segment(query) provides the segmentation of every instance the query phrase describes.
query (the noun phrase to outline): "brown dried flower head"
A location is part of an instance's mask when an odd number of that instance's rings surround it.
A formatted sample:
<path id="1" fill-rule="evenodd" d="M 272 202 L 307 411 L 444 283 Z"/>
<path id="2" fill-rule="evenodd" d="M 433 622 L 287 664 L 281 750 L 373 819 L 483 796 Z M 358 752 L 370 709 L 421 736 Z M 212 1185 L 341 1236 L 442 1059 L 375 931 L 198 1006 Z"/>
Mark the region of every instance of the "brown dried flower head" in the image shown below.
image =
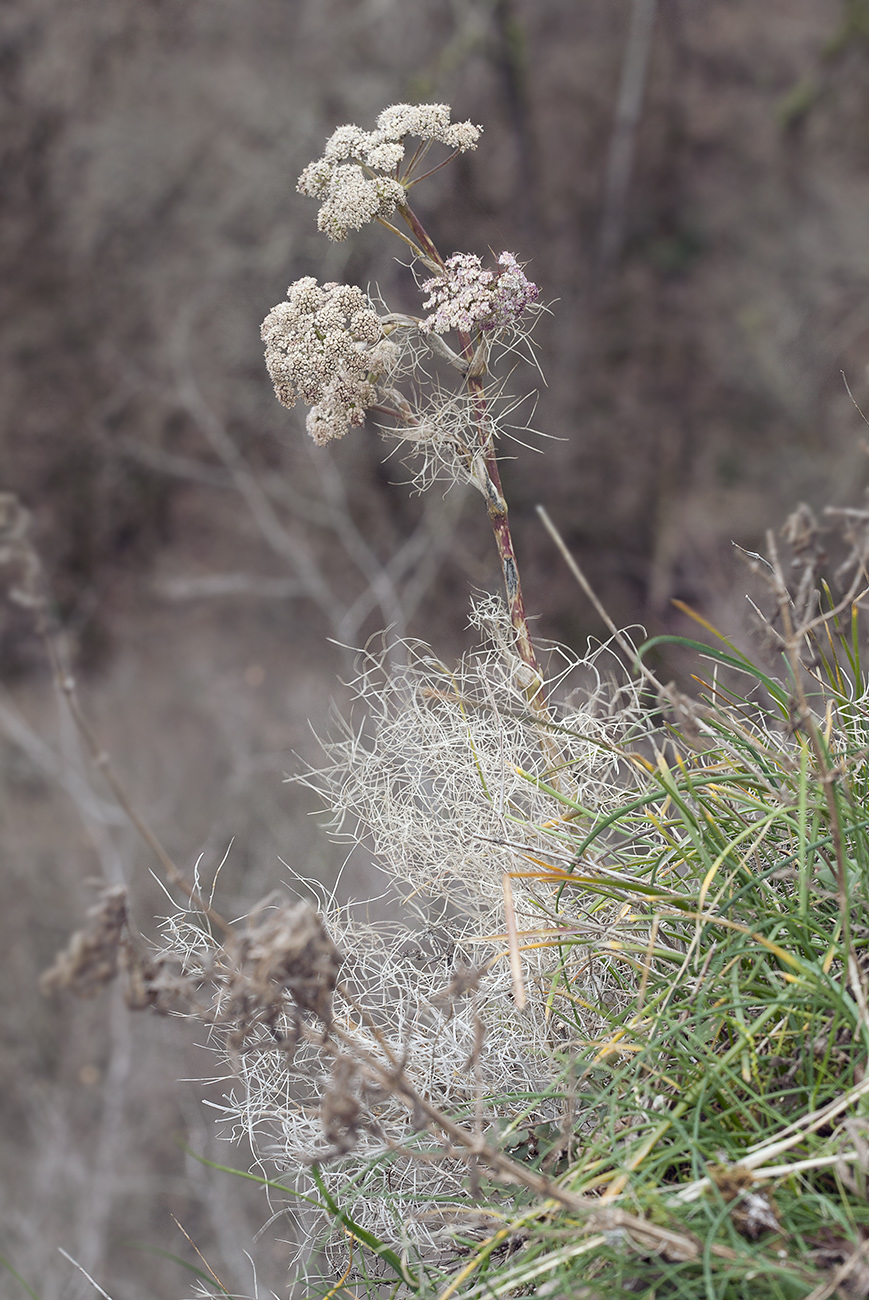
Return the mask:
<path id="1" fill-rule="evenodd" d="M 162 976 L 161 965 L 143 954 L 129 924 L 126 889 L 120 886 L 104 889 L 98 902 L 87 914 L 89 924 L 73 934 L 66 948 L 57 955 L 54 963 L 40 978 L 40 988 L 45 995 L 65 990 L 84 998 L 93 997 L 121 973 L 125 1002 L 130 1010 L 141 1010 L 149 1007 L 161 1012 L 167 1009 L 167 995 L 189 996 L 190 992 L 183 980 L 169 981 Z"/>
<path id="2" fill-rule="evenodd" d="M 115 887 L 103 891 L 99 902 L 88 911 L 88 924 L 82 929 L 73 933 L 67 946 L 57 956 L 53 965 L 40 978 L 40 989 L 47 994 L 66 989 L 80 997 L 92 997 L 115 978 L 119 970 L 121 949 L 127 927 L 127 896 L 124 887 Z"/>
<path id="3" fill-rule="evenodd" d="M 242 966 L 248 990 L 263 1009 L 277 1009 L 283 990 L 289 992 L 299 1011 L 311 1011 L 327 1026 L 331 1021 L 331 1002 L 343 956 L 329 935 L 320 915 L 306 903 L 287 904 L 251 923 L 245 942 Z"/>
<path id="4" fill-rule="evenodd" d="M 0 493 L 0 567 L 9 571 L 4 581 L 8 597 L 14 603 L 30 609 L 40 609 L 46 604 L 41 578 L 41 564 L 30 537 L 31 514 L 13 493 Z"/>
<path id="5" fill-rule="evenodd" d="M 320 1107 L 320 1117 L 324 1136 L 332 1145 L 332 1152 L 325 1156 L 319 1156 L 321 1160 L 341 1156 L 353 1150 L 360 1130 L 365 1124 L 363 1109 L 358 1093 L 360 1085 L 358 1064 L 348 1055 L 339 1055 L 334 1059 L 328 1083 L 323 1095 Z"/>

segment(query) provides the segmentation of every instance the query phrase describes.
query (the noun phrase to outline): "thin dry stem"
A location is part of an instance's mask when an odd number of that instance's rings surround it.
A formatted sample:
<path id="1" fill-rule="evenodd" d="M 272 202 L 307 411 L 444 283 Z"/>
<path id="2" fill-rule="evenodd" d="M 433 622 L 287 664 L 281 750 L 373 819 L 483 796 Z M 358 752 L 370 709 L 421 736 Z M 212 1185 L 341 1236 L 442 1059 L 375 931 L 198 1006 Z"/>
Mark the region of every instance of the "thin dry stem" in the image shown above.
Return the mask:
<path id="1" fill-rule="evenodd" d="M 225 919 L 202 898 L 198 890 L 188 882 L 144 817 L 139 811 L 117 773 L 109 754 L 102 745 L 81 706 L 73 676 L 66 670 L 56 638 L 51 631 L 46 617 L 42 621 L 39 629 L 51 664 L 57 689 L 65 700 L 71 716 L 88 750 L 95 766 L 102 774 L 114 797 L 131 824 L 156 858 L 167 881 L 177 887 L 212 924 L 226 936 L 232 935 L 231 929 Z"/>
<path id="2" fill-rule="evenodd" d="M 795 627 L 792 615 L 793 605 L 782 570 L 774 535 L 770 529 L 767 534 L 767 545 L 771 562 L 772 583 L 783 630 L 783 644 L 789 667 L 798 711 L 797 724 L 810 742 L 826 804 L 835 859 L 839 911 L 842 919 L 844 952 L 850 957 L 853 953 L 851 938 L 850 907 L 847 884 L 847 866 L 839 808 L 834 785 L 841 774 L 830 766 L 827 750 L 808 702 L 804 684 L 801 651 L 811 628 L 827 622 L 836 615 L 832 612 L 811 620 L 805 625 Z"/>

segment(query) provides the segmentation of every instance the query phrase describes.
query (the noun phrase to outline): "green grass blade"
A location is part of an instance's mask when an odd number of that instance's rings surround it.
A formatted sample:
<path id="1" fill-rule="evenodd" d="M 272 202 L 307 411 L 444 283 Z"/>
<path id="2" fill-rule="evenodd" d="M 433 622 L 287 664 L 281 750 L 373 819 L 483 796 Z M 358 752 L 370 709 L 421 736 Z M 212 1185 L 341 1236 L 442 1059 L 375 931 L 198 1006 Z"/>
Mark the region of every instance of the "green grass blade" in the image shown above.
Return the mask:
<path id="1" fill-rule="evenodd" d="M 5 1256 L 0 1255 L 0 1265 L 4 1266 L 31 1298 L 31 1300 L 40 1300 L 38 1293 L 29 1286 Z"/>

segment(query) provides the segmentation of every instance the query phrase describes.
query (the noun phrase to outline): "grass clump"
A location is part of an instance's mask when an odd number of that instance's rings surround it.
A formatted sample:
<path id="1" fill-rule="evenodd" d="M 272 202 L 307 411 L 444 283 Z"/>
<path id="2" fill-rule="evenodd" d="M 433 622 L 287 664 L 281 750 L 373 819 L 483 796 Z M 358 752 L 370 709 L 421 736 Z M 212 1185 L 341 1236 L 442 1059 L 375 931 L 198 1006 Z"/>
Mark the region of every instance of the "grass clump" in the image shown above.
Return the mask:
<path id="1" fill-rule="evenodd" d="M 269 1192 L 299 1206 L 297 1265 L 310 1291 L 371 1295 L 496 1296 L 852 1297 L 869 1293 L 867 1002 L 869 776 L 859 618 L 863 559 L 851 552 L 858 579 L 839 601 L 807 579 L 820 551 L 799 555 L 791 589 L 770 537 L 767 641 L 763 665 L 720 636 L 711 643 L 680 641 L 698 654 L 697 691 L 692 699 L 658 682 L 646 664 L 657 641 L 640 646 L 631 665 L 602 674 L 601 653 L 632 649 L 625 637 L 546 681 L 547 717 L 529 707 L 495 626 L 489 648 L 451 670 L 417 646 L 400 669 L 369 661 L 359 678 L 368 724 L 326 744 L 328 764 L 306 778 L 321 790 L 343 833 L 366 846 L 402 893 L 403 907 L 388 925 L 365 925 L 325 898 L 316 945 L 330 949 L 329 978 L 315 994 L 316 970 L 303 972 L 301 1001 L 285 955 L 266 955 L 260 918 L 235 950 L 207 951 L 190 910 L 175 920 L 171 944 L 184 979 L 216 989 L 209 1020 L 230 1047 L 233 1085 L 225 1112 L 282 1171 Z M 295 905 L 282 927 L 312 930 Z M 344 954 L 339 975 L 327 930 Z M 255 956 L 259 985 L 243 974 Z M 287 945 L 304 967 L 299 938 Z"/>
<path id="2" fill-rule="evenodd" d="M 341 1179 L 339 1196 L 390 1203 L 404 1234 L 414 1207 L 451 1242 L 438 1259 L 416 1239 L 424 1265 L 411 1290 L 443 1297 L 535 1294 L 560 1296 L 813 1297 L 869 1294 L 866 1176 L 869 1161 L 867 980 L 869 831 L 865 705 L 868 682 L 860 651 L 859 602 L 865 562 L 854 546 L 850 559 L 859 577 L 837 604 L 826 587 L 808 583 L 820 550 L 797 557 L 798 580 L 789 587 L 770 537 L 768 648 L 762 666 L 719 635 L 711 645 L 692 643 L 701 664 L 693 700 L 659 684 L 656 697 L 634 695 L 620 728 L 589 725 L 607 714 L 599 689 L 583 709 L 550 723 L 565 761 L 545 779 L 520 767 L 502 746 L 502 763 L 550 807 L 534 807 L 513 786 L 499 809 L 502 833 L 483 835 L 511 884 L 515 929 L 465 931 L 462 944 L 484 954 L 492 978 L 517 947 L 527 1003 L 517 1017 L 517 989 L 502 974 L 484 1012 L 479 1006 L 474 1098 L 450 1113 L 511 1161 L 544 1180 L 505 1196 L 486 1153 L 461 1160 L 450 1181 L 419 1173 L 413 1189 L 396 1173 L 402 1159 L 431 1160 L 435 1152 L 384 1150 Z M 482 704 L 455 687 L 451 702 L 466 731 L 482 805 L 497 808 L 496 783 L 481 770 L 470 712 Z M 567 790 L 576 764 L 586 781 L 593 763 L 569 753 L 577 743 L 597 750 L 609 782 L 576 798 Z M 436 1030 L 416 1028 L 422 1042 L 439 1041 Z M 514 707 L 501 735 L 524 716 Z M 523 1051 L 526 1087 L 516 1082 Z M 389 857 L 389 835 L 374 846 Z M 639 648 L 641 665 L 657 642 Z"/>
<path id="3" fill-rule="evenodd" d="M 662 724 L 648 753 L 630 752 L 632 778 L 615 810 L 550 830 L 553 850 L 520 874 L 558 889 L 549 919 L 532 938 L 552 953 L 553 969 L 540 994 L 574 1050 L 573 1131 L 535 1158 L 555 1169 L 559 1185 L 596 1202 L 587 1217 L 566 1215 L 522 1225 L 522 1261 L 496 1269 L 478 1252 L 480 1278 L 456 1294 L 508 1294 L 531 1283 L 538 1294 L 810 1297 L 867 1295 L 867 1032 L 867 866 L 869 859 L 865 701 L 868 682 L 860 654 L 859 587 L 866 577 L 861 537 L 851 537 L 856 581 L 839 604 L 813 581 L 821 558 L 816 535 L 796 560 L 799 580 L 790 592 L 771 537 L 767 579 L 776 619 L 767 624 L 780 661 L 763 669 L 720 636 L 712 646 L 694 645 L 707 670 L 695 701 L 662 691 Z M 577 991 L 584 965 L 607 962 L 623 996 L 593 1006 L 607 1027 L 589 1036 L 587 998 Z M 589 933 L 575 916 L 575 897 L 585 897 L 587 916 L 608 919 L 607 934 Z"/>

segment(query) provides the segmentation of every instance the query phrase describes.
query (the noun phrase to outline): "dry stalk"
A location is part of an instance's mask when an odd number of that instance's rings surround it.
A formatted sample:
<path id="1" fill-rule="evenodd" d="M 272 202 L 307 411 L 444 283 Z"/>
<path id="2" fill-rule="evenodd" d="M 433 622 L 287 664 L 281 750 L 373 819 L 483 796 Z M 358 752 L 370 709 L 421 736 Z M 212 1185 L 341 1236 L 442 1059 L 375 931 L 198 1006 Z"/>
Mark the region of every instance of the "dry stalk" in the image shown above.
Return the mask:
<path id="1" fill-rule="evenodd" d="M 227 922 L 202 899 L 199 893 L 186 879 L 133 801 L 81 705 L 74 677 L 68 667 L 46 585 L 42 563 L 32 539 L 30 514 L 14 495 L 0 492 L 0 564 L 12 567 L 12 579 L 7 586 L 8 598 L 32 612 L 35 629 L 44 646 L 57 691 L 64 701 L 94 765 L 101 773 L 121 810 L 156 858 L 167 881 L 177 887 L 210 922 L 226 936 L 232 934 Z"/>
<path id="2" fill-rule="evenodd" d="M 794 623 L 795 604 L 787 586 L 773 531 L 767 532 L 767 547 L 770 558 L 767 580 L 775 598 L 782 629 L 781 642 L 790 672 L 796 707 L 795 725 L 805 736 L 809 743 L 826 804 L 835 859 L 838 902 L 843 928 L 843 944 L 849 966 L 854 967 L 847 879 L 847 865 L 839 807 L 835 787 L 842 774 L 839 768 L 831 765 L 829 755 L 807 697 L 804 678 L 803 648 L 807 646 L 809 637 L 819 628 L 828 625 L 839 613 L 857 603 L 867 593 L 858 591 L 866 576 L 864 568 L 859 570 L 847 595 L 830 611 L 811 617 L 809 596 L 803 595 L 804 622 Z M 802 517 L 797 511 L 798 520 L 793 515 L 787 531 L 798 555 L 809 552 L 811 541 L 800 524 Z M 811 572 L 813 566 L 807 563 L 805 572 Z"/>

